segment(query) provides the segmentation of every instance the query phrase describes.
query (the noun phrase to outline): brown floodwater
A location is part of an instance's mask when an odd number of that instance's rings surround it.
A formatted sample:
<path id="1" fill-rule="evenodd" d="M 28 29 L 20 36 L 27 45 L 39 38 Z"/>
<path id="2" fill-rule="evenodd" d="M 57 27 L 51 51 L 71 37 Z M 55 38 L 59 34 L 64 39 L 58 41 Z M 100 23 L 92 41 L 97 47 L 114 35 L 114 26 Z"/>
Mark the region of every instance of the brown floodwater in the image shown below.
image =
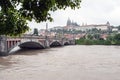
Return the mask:
<path id="1" fill-rule="evenodd" d="M 11 55 L 10 55 L 6 57 L 0 57 L 0 80 L 120 80 L 120 46 L 82 46 L 77 45 L 73 46 L 69 46 L 53 48 L 46 49 L 40 50 L 20 50 Z"/>

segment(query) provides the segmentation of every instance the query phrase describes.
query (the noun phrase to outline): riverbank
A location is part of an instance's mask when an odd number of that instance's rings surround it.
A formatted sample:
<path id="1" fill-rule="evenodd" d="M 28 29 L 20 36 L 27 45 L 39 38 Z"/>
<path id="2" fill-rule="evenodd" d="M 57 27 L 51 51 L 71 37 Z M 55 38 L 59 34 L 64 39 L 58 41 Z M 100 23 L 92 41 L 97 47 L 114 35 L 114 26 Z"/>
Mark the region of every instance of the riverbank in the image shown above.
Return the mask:
<path id="1" fill-rule="evenodd" d="M 77 40 L 76 39 L 76 44 L 83 45 L 120 45 L 120 34 L 116 34 L 114 35 L 110 35 L 104 39 L 105 38 L 101 38 L 101 37 L 97 35 L 97 37 L 92 35 L 87 35 L 85 38 L 85 36 Z"/>
<path id="2" fill-rule="evenodd" d="M 80 40 L 76 40 L 76 44 L 81 45 L 120 45 L 120 41 L 116 41 L 106 40 L 96 40 L 84 39 L 78 39 Z"/>

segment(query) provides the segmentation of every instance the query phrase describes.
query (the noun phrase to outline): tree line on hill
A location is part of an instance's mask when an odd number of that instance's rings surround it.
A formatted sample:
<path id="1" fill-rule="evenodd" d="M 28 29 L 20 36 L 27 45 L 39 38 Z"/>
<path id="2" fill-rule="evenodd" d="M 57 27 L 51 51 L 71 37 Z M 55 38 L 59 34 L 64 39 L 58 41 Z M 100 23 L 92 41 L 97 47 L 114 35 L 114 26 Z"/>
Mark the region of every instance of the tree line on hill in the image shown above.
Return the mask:
<path id="1" fill-rule="evenodd" d="M 105 39 L 99 37 L 101 36 L 97 34 L 94 35 L 87 35 L 87 37 L 83 36 L 83 37 L 77 40 L 76 39 L 76 44 L 83 45 L 120 45 L 120 34 L 110 35 Z"/>

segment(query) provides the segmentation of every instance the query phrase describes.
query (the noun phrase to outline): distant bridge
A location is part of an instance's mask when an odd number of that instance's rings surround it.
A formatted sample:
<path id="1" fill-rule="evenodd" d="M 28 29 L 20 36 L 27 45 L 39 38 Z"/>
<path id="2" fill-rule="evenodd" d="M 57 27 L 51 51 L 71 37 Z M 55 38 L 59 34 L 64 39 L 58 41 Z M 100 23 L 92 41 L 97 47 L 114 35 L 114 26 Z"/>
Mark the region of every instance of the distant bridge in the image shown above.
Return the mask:
<path id="1" fill-rule="evenodd" d="M 33 36 L 26 36 L 13 38 L 4 36 L 0 36 L 0 55 L 9 55 L 9 52 L 14 48 L 17 46 L 21 47 L 19 48 L 35 49 L 42 49 L 50 47 L 54 47 L 68 45 L 74 45 L 75 44 L 75 40 L 73 38 L 72 40 L 64 38 L 59 38 L 53 37 L 51 38 L 47 37 Z"/>

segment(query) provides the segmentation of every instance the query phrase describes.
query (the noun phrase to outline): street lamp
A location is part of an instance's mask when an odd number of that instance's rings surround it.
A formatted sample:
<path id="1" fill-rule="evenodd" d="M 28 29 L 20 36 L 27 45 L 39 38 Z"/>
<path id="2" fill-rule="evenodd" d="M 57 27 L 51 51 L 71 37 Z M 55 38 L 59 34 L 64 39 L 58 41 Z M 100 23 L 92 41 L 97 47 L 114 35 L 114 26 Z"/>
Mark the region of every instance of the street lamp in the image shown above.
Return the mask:
<path id="1" fill-rule="evenodd" d="M 48 37 L 48 23 L 46 23 L 46 27 L 45 36 L 46 40 Z"/>

